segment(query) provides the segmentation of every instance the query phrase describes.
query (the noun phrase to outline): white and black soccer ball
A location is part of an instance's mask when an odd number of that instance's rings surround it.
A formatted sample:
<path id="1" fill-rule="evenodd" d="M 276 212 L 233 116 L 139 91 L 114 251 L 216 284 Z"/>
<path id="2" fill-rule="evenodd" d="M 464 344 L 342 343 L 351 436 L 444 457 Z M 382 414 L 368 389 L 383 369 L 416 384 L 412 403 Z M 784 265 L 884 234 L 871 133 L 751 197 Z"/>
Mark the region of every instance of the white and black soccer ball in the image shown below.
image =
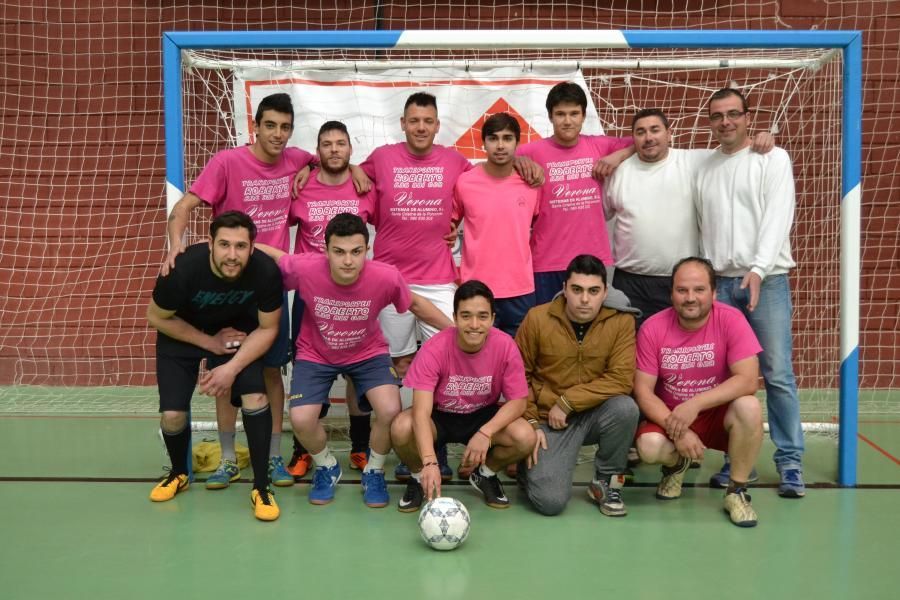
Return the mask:
<path id="1" fill-rule="evenodd" d="M 470 524 L 470 517 L 468 511 L 464 505 L 456 499 L 448 497 L 438 497 L 425 504 L 420 512 L 418 521 L 422 538 L 433 548 L 439 550 L 453 550 L 463 543 L 469 534 Z"/>

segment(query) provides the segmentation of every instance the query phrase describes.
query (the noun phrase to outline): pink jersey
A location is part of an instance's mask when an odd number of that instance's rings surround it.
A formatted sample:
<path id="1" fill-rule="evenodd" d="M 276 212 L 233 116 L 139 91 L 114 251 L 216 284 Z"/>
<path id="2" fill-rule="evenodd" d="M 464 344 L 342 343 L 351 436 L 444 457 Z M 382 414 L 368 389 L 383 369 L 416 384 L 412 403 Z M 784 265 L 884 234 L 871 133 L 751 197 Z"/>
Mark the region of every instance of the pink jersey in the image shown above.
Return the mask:
<path id="1" fill-rule="evenodd" d="M 477 279 L 487 284 L 497 298 L 509 298 L 534 292 L 534 282 L 530 238 L 532 221 L 538 213 L 541 193 L 539 189 L 531 188 L 516 172 L 505 178 L 494 178 L 479 166 L 459 176 L 455 189 L 452 220 L 464 219 L 461 270 L 462 280 Z"/>
<path id="2" fill-rule="evenodd" d="M 377 233 L 374 243 L 374 259 L 396 266 L 409 284 L 423 285 L 452 283 L 456 278 L 455 267 L 450 249 L 443 237 L 449 234 L 453 191 L 458 176 L 472 167 L 460 153 L 436 144 L 426 156 L 418 156 L 409 152 L 404 142 L 378 147 L 360 166 L 375 183 L 376 204 L 373 222 Z"/>
<path id="3" fill-rule="evenodd" d="M 528 390 L 522 358 L 514 341 L 509 335 L 491 326 L 484 346 L 477 353 L 469 354 L 460 349 L 457 342 L 457 329 L 453 327 L 441 331 L 423 344 L 409 368 L 403 384 L 415 390 L 434 391 L 434 409 L 442 412 L 467 414 L 498 402 L 501 394 L 507 400 L 528 398 Z"/>
<path id="4" fill-rule="evenodd" d="M 632 144 L 632 137 L 620 138 L 604 136 L 580 135 L 577 145 L 570 147 L 561 146 L 550 137 L 518 147 L 517 154 L 529 157 L 545 169 L 545 180 L 540 211 L 534 225 L 531 241 L 535 272 L 564 271 L 572 259 L 579 254 L 590 254 L 600 258 L 607 266 L 613 263 L 603 209 L 603 186 L 592 177 L 593 167 L 597 160 Z"/>
<path id="5" fill-rule="evenodd" d="M 250 216 L 258 230 L 256 242 L 268 244 L 285 252 L 289 251 L 289 236 L 288 217 L 291 204 L 290 189 L 294 175 L 314 159 L 312 155 L 298 148 L 286 147 L 275 164 L 262 162 L 254 156 L 250 145 L 219 151 L 209 162 L 189 190 L 213 208 L 213 217 L 230 210 L 238 210 Z"/>
<path id="6" fill-rule="evenodd" d="M 388 346 L 381 332 L 377 314 L 389 304 L 393 304 L 399 314 L 405 312 L 410 308 L 411 298 L 409 290 L 396 268 L 376 261 L 366 261 L 357 282 L 347 286 L 338 285 L 331 277 L 327 256 L 319 253 L 285 254 L 277 261 L 283 275 L 285 289 L 296 289 L 305 304 L 301 325 L 301 333 L 297 340 L 297 359 L 328 365 L 347 365 L 388 353 Z"/>
<path id="7" fill-rule="evenodd" d="M 313 252 L 323 253 L 325 248 L 324 230 L 331 218 L 340 213 L 350 213 L 360 216 L 366 223 L 371 220 L 374 202 L 374 192 L 357 195 L 351 178 L 341 185 L 328 185 L 317 180 L 318 171 L 313 171 L 308 182 L 291 205 L 290 212 L 290 225 L 298 225 L 294 248 L 294 253 Z"/>
<path id="8" fill-rule="evenodd" d="M 759 353 L 762 349 L 751 327 L 741 312 L 725 304 L 715 301 L 706 324 L 700 329 L 693 331 L 685 330 L 679 325 L 677 315 L 673 308 L 666 309 L 650 317 L 639 330 L 637 342 L 637 368 L 641 371 L 657 377 L 655 392 L 670 409 L 698 394 L 713 388 L 731 377 L 730 365 Z"/>

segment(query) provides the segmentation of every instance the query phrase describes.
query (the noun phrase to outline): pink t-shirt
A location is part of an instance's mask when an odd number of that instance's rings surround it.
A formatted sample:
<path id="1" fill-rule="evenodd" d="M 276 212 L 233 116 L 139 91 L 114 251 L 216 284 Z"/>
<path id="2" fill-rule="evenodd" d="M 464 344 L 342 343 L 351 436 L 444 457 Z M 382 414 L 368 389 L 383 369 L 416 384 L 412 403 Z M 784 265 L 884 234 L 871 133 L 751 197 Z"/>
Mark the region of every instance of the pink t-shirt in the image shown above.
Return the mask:
<path id="1" fill-rule="evenodd" d="M 389 304 L 393 304 L 399 314 L 405 312 L 410 308 L 411 298 L 408 287 L 395 267 L 374 261 L 366 261 L 357 282 L 347 286 L 338 285 L 331 277 L 327 257 L 319 253 L 285 254 L 277 261 L 283 275 L 285 289 L 296 289 L 305 304 L 301 325 L 301 333 L 297 340 L 297 359 L 328 365 L 347 365 L 388 353 L 388 346 L 382 334 L 378 319 L 379 312 Z"/>
<path id="2" fill-rule="evenodd" d="M 460 175 L 456 185 L 452 216 L 453 220 L 464 219 L 461 276 L 463 280 L 478 279 L 487 284 L 497 298 L 509 298 L 534 292 L 534 282 L 530 238 L 532 221 L 538 213 L 541 190 L 529 187 L 516 172 L 505 178 L 497 178 L 490 175 L 480 166 Z"/>
<path id="3" fill-rule="evenodd" d="M 545 180 L 540 211 L 534 225 L 531 241 L 535 272 L 548 272 L 565 270 L 572 258 L 581 254 L 590 254 L 600 258 L 607 266 L 613 263 L 603 209 L 603 187 L 592 176 L 592 169 L 597 160 L 632 144 L 632 137 L 619 138 L 606 136 L 580 135 L 577 144 L 571 147 L 561 146 L 549 137 L 519 147 L 517 154 L 529 157 L 545 169 Z"/>
<path id="4" fill-rule="evenodd" d="M 190 188 L 190 192 L 196 195 L 213 208 L 213 217 L 230 210 L 238 210 L 250 216 L 258 230 L 256 242 L 268 244 L 285 252 L 289 251 L 289 237 L 288 216 L 291 204 L 290 189 L 294 175 L 313 160 L 313 155 L 293 146 L 285 148 L 277 162 L 272 164 L 261 161 L 254 156 L 249 145 L 221 151 L 214 155 Z"/>
<path id="5" fill-rule="evenodd" d="M 324 184 L 317 179 L 318 169 L 311 174 L 308 182 L 291 205 L 290 212 L 290 225 L 298 225 L 294 248 L 294 253 L 313 252 L 323 253 L 325 248 L 324 230 L 331 218 L 340 213 L 350 213 L 360 216 L 366 223 L 371 220 L 374 201 L 374 191 L 358 196 L 351 179 L 338 186 Z"/>
<path id="6" fill-rule="evenodd" d="M 427 156 L 417 156 L 407 150 L 405 142 L 378 147 L 360 166 L 375 183 L 376 203 L 373 221 L 377 233 L 374 243 L 374 259 L 396 266 L 408 283 L 423 285 L 452 283 L 456 278 L 455 267 L 450 249 L 443 237 L 449 233 L 453 190 L 458 176 L 472 166 L 459 152 L 435 144 Z"/>
<path id="7" fill-rule="evenodd" d="M 434 392 L 434 409 L 442 412 L 467 414 L 498 402 L 501 394 L 507 400 L 527 398 L 528 390 L 522 358 L 514 341 L 509 335 L 492 326 L 489 332 L 485 344 L 477 353 L 469 354 L 460 349 L 457 343 L 457 329 L 453 327 L 439 332 L 424 343 L 411 364 L 403 383 L 408 388 Z"/>
<path id="8" fill-rule="evenodd" d="M 679 325 L 677 315 L 673 308 L 666 309 L 652 316 L 643 324 L 638 333 L 636 354 L 638 370 L 657 377 L 655 392 L 670 409 L 698 394 L 713 388 L 731 377 L 730 365 L 761 352 L 761 347 L 751 327 L 741 312 L 731 306 L 715 301 L 708 322 L 699 330 L 687 331 Z"/>

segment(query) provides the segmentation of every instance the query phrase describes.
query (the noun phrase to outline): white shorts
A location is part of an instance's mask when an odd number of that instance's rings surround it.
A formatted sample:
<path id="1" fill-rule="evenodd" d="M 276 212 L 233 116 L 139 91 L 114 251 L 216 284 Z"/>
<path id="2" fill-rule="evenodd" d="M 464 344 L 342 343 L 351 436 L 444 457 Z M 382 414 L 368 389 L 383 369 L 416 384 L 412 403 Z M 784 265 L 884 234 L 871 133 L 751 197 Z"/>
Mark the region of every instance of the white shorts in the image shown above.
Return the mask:
<path id="1" fill-rule="evenodd" d="M 411 311 L 398 314 L 393 305 L 389 305 L 379 313 L 379 319 L 382 331 L 389 345 L 391 358 L 413 355 L 417 350 L 417 340 L 425 341 L 437 333 L 437 329 L 423 322 L 419 321 Z M 410 291 L 419 295 L 430 301 L 452 321 L 453 315 L 453 298 L 457 287 L 455 283 L 422 285 L 409 284 Z"/>

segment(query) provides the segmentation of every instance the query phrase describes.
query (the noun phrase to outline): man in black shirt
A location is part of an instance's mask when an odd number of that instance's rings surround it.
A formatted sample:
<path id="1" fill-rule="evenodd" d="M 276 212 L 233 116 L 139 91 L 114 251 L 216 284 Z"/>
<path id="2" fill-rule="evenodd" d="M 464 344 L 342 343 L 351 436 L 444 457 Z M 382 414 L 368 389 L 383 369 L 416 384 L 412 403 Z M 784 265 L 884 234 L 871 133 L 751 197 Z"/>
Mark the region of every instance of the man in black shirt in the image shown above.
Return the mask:
<path id="1" fill-rule="evenodd" d="M 211 396 L 232 395 L 232 401 L 240 401 L 254 475 L 254 484 L 251 496 L 255 517 L 271 522 L 279 517 L 279 509 L 270 490 L 267 460 L 271 434 L 272 418 L 265 392 L 261 358 L 276 339 L 282 303 L 282 281 L 280 272 L 274 261 L 261 252 L 254 252 L 255 225 L 246 214 L 236 211 L 222 213 L 211 222 L 209 244 L 195 244 L 176 258 L 175 269 L 157 279 L 147 314 L 149 323 L 158 331 L 156 350 L 162 433 L 172 464 L 171 472 L 151 491 L 151 501 L 168 501 L 189 485 L 187 464 L 190 440 L 189 405 L 199 372 L 204 367 L 199 380 L 201 392 Z"/>

